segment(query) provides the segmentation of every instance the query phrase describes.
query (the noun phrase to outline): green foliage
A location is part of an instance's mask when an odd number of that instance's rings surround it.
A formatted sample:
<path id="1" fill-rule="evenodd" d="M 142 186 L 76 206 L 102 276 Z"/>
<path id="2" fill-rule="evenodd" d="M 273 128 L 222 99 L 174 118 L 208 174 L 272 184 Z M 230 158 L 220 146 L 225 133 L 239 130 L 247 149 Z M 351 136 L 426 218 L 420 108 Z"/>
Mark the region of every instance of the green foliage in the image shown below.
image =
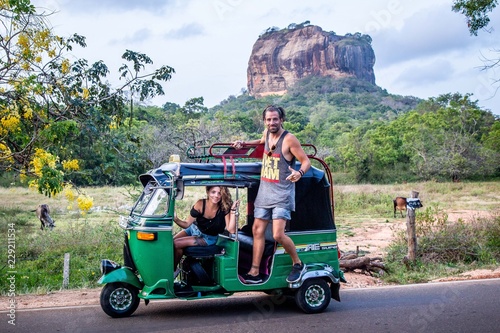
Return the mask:
<path id="1" fill-rule="evenodd" d="M 8 224 L 14 224 L 16 243 L 16 293 L 30 293 L 45 292 L 61 289 L 63 280 L 63 266 L 65 253 L 70 253 L 70 271 L 69 288 L 98 287 L 97 281 L 100 276 L 99 263 L 101 259 L 108 258 L 118 262 L 122 261 L 122 246 L 123 238 L 119 237 L 122 232 L 115 220 L 106 221 L 98 224 L 93 224 L 82 221 L 71 222 L 68 228 L 62 227 L 62 223 L 52 231 L 42 231 L 35 225 L 29 222 L 30 218 L 25 211 L 17 208 L 11 209 L 1 208 L 0 213 L 1 220 L 0 229 L 6 235 Z M 0 284 L 0 288 L 4 291 L 8 290 L 7 270 L 5 266 L 0 272 L 3 278 Z M 1 247 L 2 251 L 2 261 L 6 264 L 7 242 L 4 242 Z"/>
<path id="2" fill-rule="evenodd" d="M 63 188 L 62 183 L 63 185 L 63 173 L 60 171 L 55 169 L 48 166 L 43 166 L 40 177 L 39 176 L 38 183 L 39 184 L 38 189 L 39 193 L 46 195 L 46 196 L 51 197 L 53 194 L 61 192 Z"/>
<path id="3" fill-rule="evenodd" d="M 485 28 L 489 24 L 490 20 L 488 14 L 497 6 L 498 2 L 497 0 L 455 0 L 451 10 L 458 12 L 464 15 L 467 19 L 467 24 L 471 35 L 477 35 L 478 30 Z"/>
<path id="4" fill-rule="evenodd" d="M 0 90 L 0 171 L 14 171 L 32 180 L 42 194 L 52 195 L 61 191 L 63 183 L 74 180 L 83 182 L 102 174 L 108 175 L 113 181 L 105 178 L 96 181 L 102 184 L 112 183 L 116 178 L 119 183 L 131 182 L 130 172 L 136 173 L 137 163 L 132 163 L 132 169 L 126 167 L 137 157 L 135 153 L 124 159 L 124 155 L 138 150 L 138 136 L 130 132 L 126 140 L 115 141 L 117 137 L 110 132 L 110 128 L 118 128 L 125 123 L 127 112 L 127 98 L 137 94 L 140 101 L 164 94 L 161 83 L 171 80 L 174 69 L 168 66 L 162 66 L 151 73 L 144 73 L 145 67 L 154 63 L 147 55 L 128 50 L 121 57 L 130 64 L 123 64 L 119 70 L 119 78 L 126 80 L 119 88 L 111 88 L 107 77 L 109 73 L 107 66 L 100 61 L 90 65 L 86 59 L 70 60 L 67 54 L 75 46 L 86 47 L 85 38 L 76 34 L 67 38 L 55 35 L 48 22 L 46 13 L 39 13 L 30 1 L 13 0 L 1 3 L 2 25 L 0 44 L 0 57 L 3 61 L 0 81 L 4 83 Z M 66 160 L 93 161 L 93 151 L 105 156 L 97 168 L 83 170 L 63 169 L 59 162 Z M 129 125 L 134 122 L 133 105 L 130 99 Z M 126 175 L 120 179 L 118 170 L 124 167 Z M 41 156 L 53 156 L 50 160 L 38 158 L 37 153 Z M 99 146 L 107 147 L 109 152 L 99 151 Z M 81 174 L 70 174 L 74 171 Z"/>
<path id="5" fill-rule="evenodd" d="M 484 148 L 500 153 L 500 121 L 495 121 L 492 125 L 490 129 L 484 133 L 481 139 L 484 145 Z"/>

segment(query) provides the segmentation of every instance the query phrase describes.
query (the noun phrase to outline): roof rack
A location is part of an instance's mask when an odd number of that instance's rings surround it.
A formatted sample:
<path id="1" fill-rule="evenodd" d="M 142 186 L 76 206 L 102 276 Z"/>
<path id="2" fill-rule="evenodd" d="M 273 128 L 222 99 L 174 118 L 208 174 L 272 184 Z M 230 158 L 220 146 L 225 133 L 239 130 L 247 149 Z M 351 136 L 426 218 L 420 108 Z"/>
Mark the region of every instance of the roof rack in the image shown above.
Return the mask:
<path id="1" fill-rule="evenodd" d="M 227 158 L 238 159 L 262 159 L 264 151 L 264 144 L 244 144 L 242 148 L 237 149 L 232 146 L 232 143 L 215 143 L 209 146 L 192 146 L 187 149 L 187 157 L 189 158 L 198 160 L 199 162 L 208 161 L 212 158 L 223 159 Z M 311 144 L 301 144 L 304 150 L 309 158 L 315 158 L 316 156 L 317 150 L 315 146 Z"/>
<path id="2" fill-rule="evenodd" d="M 233 174 L 234 172 L 234 161 L 241 159 L 255 159 L 262 160 L 264 149 L 264 144 L 245 144 L 239 149 L 234 148 L 231 143 L 215 143 L 209 146 L 191 146 L 187 151 L 188 158 L 195 159 L 201 163 L 205 162 L 208 163 L 212 158 L 221 159 L 224 164 L 226 164 L 226 159 L 230 159 L 231 164 L 233 167 Z M 324 169 L 330 184 L 330 189 L 332 201 L 332 210 L 334 209 L 333 204 L 333 178 L 328 165 L 324 160 L 316 156 L 317 152 L 317 148 L 311 144 L 301 144 L 308 158 L 318 161 Z"/>
<path id="3" fill-rule="evenodd" d="M 239 150 L 233 147 L 232 143 L 215 143 L 209 146 L 191 146 L 187 151 L 188 158 L 195 159 L 200 163 L 209 161 L 214 158 L 223 160 L 223 163 L 228 158 L 232 161 L 240 159 L 256 159 L 261 160 L 264 152 L 264 144 L 244 144 Z M 317 148 L 311 144 L 303 144 L 301 145 L 309 158 L 318 161 L 327 171 L 328 177 L 331 184 L 332 184 L 331 174 L 328 165 L 320 158 L 316 156 L 317 152 Z"/>

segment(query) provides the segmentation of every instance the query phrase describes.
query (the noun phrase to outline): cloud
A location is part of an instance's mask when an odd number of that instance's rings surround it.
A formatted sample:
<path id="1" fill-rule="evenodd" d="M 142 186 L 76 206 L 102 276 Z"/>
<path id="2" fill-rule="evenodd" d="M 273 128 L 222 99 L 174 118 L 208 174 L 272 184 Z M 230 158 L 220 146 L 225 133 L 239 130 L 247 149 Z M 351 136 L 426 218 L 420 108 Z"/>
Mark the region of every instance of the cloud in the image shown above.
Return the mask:
<path id="1" fill-rule="evenodd" d="M 177 0 L 143 0 L 139 1 L 135 0 L 122 0 L 118 1 L 108 0 L 87 0 L 81 1 L 68 0 L 64 1 L 61 1 L 60 5 L 62 9 L 67 10 L 72 13 L 91 12 L 111 11 L 116 12 L 126 12 L 130 10 L 135 10 L 139 9 L 151 12 L 159 12 L 165 7 L 176 4 Z"/>
<path id="2" fill-rule="evenodd" d="M 152 36 L 152 32 L 151 30 L 147 28 L 143 28 L 134 32 L 132 35 L 126 36 L 120 39 L 112 39 L 110 42 L 111 45 L 122 44 L 128 45 L 131 44 L 139 44 L 144 42 Z"/>
<path id="3" fill-rule="evenodd" d="M 246 70 L 253 45 L 261 32 L 272 25 L 283 29 L 291 23 L 300 23 L 307 20 L 327 31 L 334 31 L 340 35 L 357 32 L 370 35 L 376 58 L 374 71 L 378 84 L 392 93 L 416 96 L 423 98 L 449 92 L 474 92 L 483 103 L 498 112 L 500 92 L 493 98 L 495 90 L 491 85 L 491 80 L 498 77 L 498 71 L 480 71 L 485 58 L 498 59 L 498 53 L 491 50 L 498 47 L 498 33 L 500 18 L 500 6 L 490 14 L 492 33 L 481 30 L 477 36 L 470 36 L 463 14 L 451 12 L 450 0 L 423 0 L 412 2 L 400 0 L 376 1 L 371 0 L 347 1 L 318 0 L 308 4 L 298 0 L 251 1 L 227 0 L 194 1 L 190 0 L 122 0 L 31 0 L 47 8 L 53 8 L 58 13 L 50 18 L 58 34 L 67 35 L 75 32 L 87 37 L 88 47 L 74 54 L 89 60 L 102 59 L 112 69 L 119 66 L 122 51 L 128 49 L 145 53 L 153 59 L 175 68 L 176 76 L 165 85 L 166 95 L 157 98 L 158 105 L 168 101 L 181 104 L 194 96 L 204 96 L 206 106 L 213 106 L 231 94 L 237 94 L 246 84 Z"/>
<path id="4" fill-rule="evenodd" d="M 430 85 L 449 80 L 454 74 L 454 69 L 450 62 L 444 59 L 438 59 L 426 64 L 416 64 L 412 66 L 408 66 L 396 79 L 395 82 L 406 87 L 414 86 L 416 83 L 420 85 Z"/>
<path id="5" fill-rule="evenodd" d="M 383 67 L 414 59 L 442 55 L 455 50 L 463 50 L 478 42 L 470 37 L 466 26 L 461 17 L 454 13 L 449 9 L 446 11 L 441 8 L 437 7 L 417 12 L 403 21 L 403 27 L 398 30 L 392 28 L 388 29 L 382 30 L 373 37 L 372 35 L 375 52 L 377 56 L 377 65 Z"/>
<path id="6" fill-rule="evenodd" d="M 186 24 L 177 29 L 175 29 L 171 30 L 164 35 L 167 39 L 180 39 L 178 40 L 189 38 L 195 36 L 205 35 L 204 34 L 204 28 L 200 25 L 196 23 L 189 23 L 191 24 Z"/>

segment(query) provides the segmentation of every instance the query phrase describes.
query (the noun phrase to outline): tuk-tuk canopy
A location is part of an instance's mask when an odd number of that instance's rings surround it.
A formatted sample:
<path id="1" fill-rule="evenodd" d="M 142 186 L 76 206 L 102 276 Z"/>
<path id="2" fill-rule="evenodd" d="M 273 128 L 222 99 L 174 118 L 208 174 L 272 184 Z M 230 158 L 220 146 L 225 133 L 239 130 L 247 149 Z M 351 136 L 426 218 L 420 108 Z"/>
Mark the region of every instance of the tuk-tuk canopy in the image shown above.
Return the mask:
<path id="1" fill-rule="evenodd" d="M 175 181 L 176 187 L 216 185 L 248 189 L 247 201 L 253 204 L 260 182 L 261 162 L 226 163 L 220 162 L 218 163 L 167 163 L 140 176 L 141 183 L 145 186 L 153 179 L 159 186 L 172 186 Z M 330 198 L 330 185 L 324 171 L 312 166 L 296 184 L 296 211 L 292 213 L 289 231 L 326 230 L 335 229 L 333 214 L 333 198 Z M 253 222 L 253 215 L 248 215 L 249 222 Z M 300 163 L 296 163 L 296 169 L 300 169 Z"/>

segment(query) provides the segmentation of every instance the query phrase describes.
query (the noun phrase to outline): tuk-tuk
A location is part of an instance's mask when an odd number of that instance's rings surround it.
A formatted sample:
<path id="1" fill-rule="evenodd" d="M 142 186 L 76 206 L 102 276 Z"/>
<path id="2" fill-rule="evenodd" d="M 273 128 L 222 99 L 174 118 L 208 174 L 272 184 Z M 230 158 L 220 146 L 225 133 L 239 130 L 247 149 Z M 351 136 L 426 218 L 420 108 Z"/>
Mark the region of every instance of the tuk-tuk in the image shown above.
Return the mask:
<path id="1" fill-rule="evenodd" d="M 241 276 L 250 270 L 252 255 L 252 244 L 253 203 L 259 186 L 263 145 L 247 146 L 237 150 L 226 143 L 219 143 L 204 148 L 202 153 L 193 148 L 188 151 L 188 156 L 197 161 L 182 164 L 177 156 L 171 157 L 168 163 L 139 176 L 143 191 L 128 216 L 120 218 L 120 226 L 124 229 L 123 266 L 106 258 L 101 261 L 101 276 L 99 283 L 104 284 L 100 297 L 100 303 L 104 312 L 112 317 L 126 317 L 132 315 L 142 299 L 148 304 L 150 300 L 165 299 L 199 300 L 205 298 L 226 297 L 238 292 L 260 291 L 270 294 L 294 297 L 298 307 L 306 313 L 319 313 L 327 308 L 332 298 L 340 302 L 340 282 L 346 282 L 343 273 L 339 268 L 339 251 L 337 245 L 334 218 L 332 180 L 330 171 L 326 163 L 316 156 L 316 148 L 311 145 L 303 145 L 308 157 L 318 162 L 296 183 L 296 208 L 287 227 L 287 234 L 294 242 L 300 259 L 307 267 L 297 282 L 289 283 L 285 280 L 292 266 L 292 260 L 280 244 L 275 242 L 271 233 L 266 238 L 266 245 L 260 267 L 263 282 L 258 284 L 246 284 Z M 240 195 L 246 198 L 246 213 L 236 234 L 219 234 L 216 245 L 191 247 L 186 248 L 178 270 L 174 268 L 174 218 L 177 203 L 191 187 L 204 187 L 209 185 L 227 186 L 236 194 L 236 200 Z"/>

